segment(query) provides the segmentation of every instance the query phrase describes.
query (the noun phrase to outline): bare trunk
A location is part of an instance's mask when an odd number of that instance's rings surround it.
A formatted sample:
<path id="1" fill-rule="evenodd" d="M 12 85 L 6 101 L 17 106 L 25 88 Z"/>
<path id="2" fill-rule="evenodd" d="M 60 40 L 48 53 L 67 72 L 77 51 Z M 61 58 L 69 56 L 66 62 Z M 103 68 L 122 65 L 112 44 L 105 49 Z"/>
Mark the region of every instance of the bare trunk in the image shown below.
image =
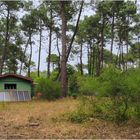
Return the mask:
<path id="1" fill-rule="evenodd" d="M 58 68 L 58 72 L 59 70 L 58 74 L 59 74 L 61 70 L 60 63 L 61 56 L 59 48 L 59 38 L 57 34 L 57 40 L 56 44 L 59 57 Z"/>
<path id="2" fill-rule="evenodd" d="M 139 65 L 138 65 L 140 68 L 140 45 L 139 45 L 138 49 L 139 57 L 138 55 L 139 59 Z M 139 40 L 139 35 L 138 38 L 138 45 L 140 43 Z M 134 63 L 133 62 L 133 64 L 134 64 Z"/>
<path id="3" fill-rule="evenodd" d="M 38 77 L 40 77 L 40 60 L 41 54 L 42 42 L 42 35 L 41 22 L 40 25 L 40 43 L 39 47 L 38 60 Z"/>
<path id="4" fill-rule="evenodd" d="M 6 58 L 6 54 L 7 48 L 9 44 L 9 24 L 10 10 L 8 5 L 7 11 L 6 24 L 6 29 L 5 42 L 5 46 L 3 47 L 2 54 L 1 68 L 0 74 L 1 73 L 2 74 L 5 60 Z"/>
<path id="5" fill-rule="evenodd" d="M 114 38 L 114 12 L 113 14 L 112 21 L 111 34 L 111 43 L 110 56 L 110 60 L 111 64 L 113 60 L 113 54 L 112 56 L 113 52 L 113 48 Z"/>
<path id="6" fill-rule="evenodd" d="M 20 76 L 22 71 L 24 59 L 26 52 L 30 39 L 29 38 L 25 46 L 25 48 L 23 54 L 23 55 L 21 62 L 19 75 L 20 73 Z"/>
<path id="7" fill-rule="evenodd" d="M 66 44 L 66 28 L 67 24 L 65 12 L 66 5 L 66 1 L 60 1 L 61 13 L 62 27 L 62 50 L 61 65 L 61 91 L 62 97 L 65 97 L 67 94 L 67 78 L 66 63 L 66 51 L 67 53 Z"/>
<path id="8" fill-rule="evenodd" d="M 73 42 L 74 42 L 75 36 L 78 30 L 78 27 L 81 15 L 84 3 L 84 0 L 83 2 L 82 0 L 81 5 L 78 17 L 75 30 L 73 35 L 69 46 L 67 51 L 65 52 L 67 53 L 66 58 L 66 62 L 67 62 L 71 51 Z M 61 72 L 60 70 L 58 77 L 58 81 L 59 80 L 61 76 Z M 61 0 L 61 2 L 62 2 L 62 1 Z"/>
<path id="9" fill-rule="evenodd" d="M 100 56 L 101 54 L 100 60 L 101 64 L 101 68 L 103 68 L 103 61 L 104 55 L 103 57 L 104 53 L 103 50 L 104 52 L 104 28 L 105 20 L 104 22 L 104 17 L 103 15 L 103 20 L 101 32 L 101 51 Z"/>
<path id="10" fill-rule="evenodd" d="M 128 16 L 128 24 L 126 32 L 126 37 L 127 35 L 126 40 L 126 72 L 127 70 L 128 58 L 128 50 L 129 38 L 129 29 L 128 31 L 129 25 L 129 13 Z"/>
<path id="11" fill-rule="evenodd" d="M 31 35 L 30 36 L 30 53 L 29 60 L 28 73 L 28 77 L 30 77 L 31 67 L 32 55 L 32 48 Z"/>
<path id="12" fill-rule="evenodd" d="M 52 25 L 50 25 L 49 29 L 50 27 L 49 40 L 49 49 L 48 56 L 48 60 L 47 73 L 48 78 L 50 78 L 50 64 L 51 56 L 51 52 L 52 38 Z M 52 9 L 51 7 L 50 16 L 52 22 Z"/>
<path id="13" fill-rule="evenodd" d="M 95 46 L 93 46 L 92 55 L 92 75 L 94 75 L 95 63 L 95 49 L 96 51 Z"/>
<path id="14" fill-rule="evenodd" d="M 67 62 L 71 51 L 73 42 L 76 34 L 78 30 L 78 27 L 81 15 L 84 3 L 84 1 L 82 0 L 81 3 L 80 9 L 77 21 L 76 26 L 74 33 L 72 37 L 72 39 L 70 43 L 70 47 L 69 45 L 66 58 Z"/>
<path id="15" fill-rule="evenodd" d="M 100 67 L 101 61 L 100 58 L 101 60 L 100 54 L 101 56 L 100 51 L 99 44 L 97 44 L 97 54 L 96 67 L 96 76 L 99 76 L 100 74 Z"/>
<path id="16" fill-rule="evenodd" d="M 83 65 L 82 58 L 83 52 L 82 54 L 83 43 L 81 43 L 80 50 L 80 71 L 82 76 L 83 74 Z"/>
<path id="17" fill-rule="evenodd" d="M 88 61 L 88 73 L 90 76 L 90 50 L 88 46 L 87 45 L 87 49 Z"/>

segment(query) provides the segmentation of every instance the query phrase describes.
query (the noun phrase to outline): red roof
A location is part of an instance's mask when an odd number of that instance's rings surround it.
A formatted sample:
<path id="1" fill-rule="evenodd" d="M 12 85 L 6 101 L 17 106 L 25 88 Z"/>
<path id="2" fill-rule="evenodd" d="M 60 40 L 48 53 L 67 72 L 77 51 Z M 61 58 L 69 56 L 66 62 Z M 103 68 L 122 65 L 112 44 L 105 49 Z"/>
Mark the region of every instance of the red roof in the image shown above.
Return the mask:
<path id="1" fill-rule="evenodd" d="M 30 82 L 34 82 L 33 81 L 31 78 L 22 76 L 23 75 L 11 74 L 2 74 L 4 75 L 0 75 L 0 79 L 3 78 L 9 77 L 13 77 L 25 80 Z"/>

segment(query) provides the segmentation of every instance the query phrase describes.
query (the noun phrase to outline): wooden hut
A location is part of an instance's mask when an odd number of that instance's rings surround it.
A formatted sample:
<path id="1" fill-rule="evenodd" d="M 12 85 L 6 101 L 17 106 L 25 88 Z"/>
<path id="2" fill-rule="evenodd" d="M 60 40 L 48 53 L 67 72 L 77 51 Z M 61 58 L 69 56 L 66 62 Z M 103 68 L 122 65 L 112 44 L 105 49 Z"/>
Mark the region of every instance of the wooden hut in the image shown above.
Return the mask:
<path id="1" fill-rule="evenodd" d="M 13 74 L 3 74 L 5 75 L 0 75 L 0 101 L 27 101 L 31 100 L 31 95 L 33 87 L 33 83 L 32 79 L 19 75 Z"/>

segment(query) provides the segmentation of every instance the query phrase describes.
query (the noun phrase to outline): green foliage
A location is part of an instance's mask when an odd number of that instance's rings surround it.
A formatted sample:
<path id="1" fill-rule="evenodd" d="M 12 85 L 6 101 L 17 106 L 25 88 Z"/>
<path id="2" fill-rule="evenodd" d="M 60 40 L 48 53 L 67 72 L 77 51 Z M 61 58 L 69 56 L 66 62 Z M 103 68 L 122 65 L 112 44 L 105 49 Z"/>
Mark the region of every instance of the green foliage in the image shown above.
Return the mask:
<path id="1" fill-rule="evenodd" d="M 97 89 L 99 85 L 99 84 L 96 78 L 95 78 L 88 76 L 79 76 L 78 79 L 79 88 L 79 92 L 83 95 L 96 95 L 97 93 Z"/>
<path id="2" fill-rule="evenodd" d="M 81 101 L 80 105 L 77 110 L 73 112 L 69 115 L 69 119 L 72 121 L 77 122 L 82 122 L 91 118 L 92 117 L 94 117 L 102 119 L 107 119 L 115 121 L 117 123 L 121 123 L 126 121 L 130 119 L 139 119 L 140 117 L 140 91 L 139 87 L 140 79 L 139 73 L 140 75 L 140 69 L 131 69 L 125 73 L 121 71 L 113 66 L 110 66 L 103 70 L 103 71 L 100 77 L 95 78 L 83 76 L 83 77 L 79 76 L 78 79 L 79 92 L 84 96 L 80 101 Z M 95 95 L 97 96 L 92 96 Z"/>
<path id="3" fill-rule="evenodd" d="M 56 99 L 60 97 L 60 86 L 59 82 L 53 81 L 46 78 L 42 78 L 41 76 L 41 78 L 37 78 L 36 81 L 37 85 L 35 87 L 35 92 L 37 93 L 41 93 L 42 95 L 41 97 L 44 99 L 52 100 Z"/>

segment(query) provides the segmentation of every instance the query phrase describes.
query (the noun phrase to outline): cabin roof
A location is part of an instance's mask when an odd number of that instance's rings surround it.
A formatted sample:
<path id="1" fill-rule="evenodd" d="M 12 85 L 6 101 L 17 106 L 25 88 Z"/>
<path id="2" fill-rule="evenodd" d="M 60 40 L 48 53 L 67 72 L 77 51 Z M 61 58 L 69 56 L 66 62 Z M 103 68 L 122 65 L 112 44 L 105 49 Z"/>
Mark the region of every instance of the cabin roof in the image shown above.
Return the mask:
<path id="1" fill-rule="evenodd" d="M 8 77 L 12 77 L 20 79 L 33 83 L 33 80 L 31 78 L 20 75 L 14 74 L 2 74 L 4 75 L 0 75 L 0 79 L 7 78 Z"/>

